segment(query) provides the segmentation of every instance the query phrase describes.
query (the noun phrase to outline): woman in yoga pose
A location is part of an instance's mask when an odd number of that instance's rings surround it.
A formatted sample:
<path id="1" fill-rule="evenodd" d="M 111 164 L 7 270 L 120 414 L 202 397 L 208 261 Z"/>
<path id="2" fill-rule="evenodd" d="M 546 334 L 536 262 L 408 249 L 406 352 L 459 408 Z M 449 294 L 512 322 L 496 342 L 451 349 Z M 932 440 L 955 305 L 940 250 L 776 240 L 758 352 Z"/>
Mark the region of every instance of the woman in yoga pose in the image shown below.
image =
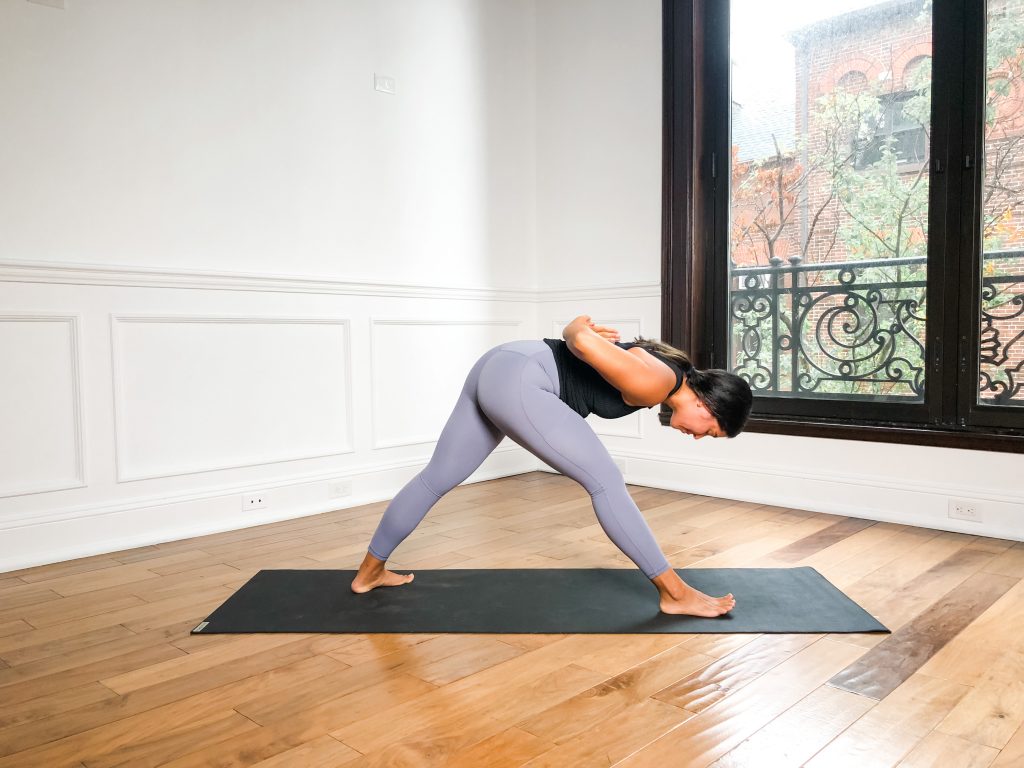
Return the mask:
<path id="1" fill-rule="evenodd" d="M 470 476 L 506 435 L 557 470 L 580 483 L 589 492 L 599 522 L 606 534 L 644 573 L 659 590 L 661 612 L 713 617 L 726 613 L 736 604 L 732 594 L 713 598 L 687 585 L 669 564 L 628 490 L 618 467 L 584 418 L 591 412 L 608 419 L 664 403 L 673 410 L 669 426 L 693 437 L 733 437 L 742 430 L 751 409 L 752 395 L 748 382 L 726 370 L 696 370 L 684 352 L 663 343 L 639 338 L 634 342 L 620 344 L 616 330 L 594 324 L 587 315 L 578 316 L 563 330 L 563 339 L 521 340 L 497 345 L 481 355 L 472 367 L 428 465 L 402 488 L 386 509 L 350 588 L 360 594 L 381 586 L 400 586 L 413 580 L 414 574 L 397 574 L 384 568 L 388 558 L 442 496 Z"/>

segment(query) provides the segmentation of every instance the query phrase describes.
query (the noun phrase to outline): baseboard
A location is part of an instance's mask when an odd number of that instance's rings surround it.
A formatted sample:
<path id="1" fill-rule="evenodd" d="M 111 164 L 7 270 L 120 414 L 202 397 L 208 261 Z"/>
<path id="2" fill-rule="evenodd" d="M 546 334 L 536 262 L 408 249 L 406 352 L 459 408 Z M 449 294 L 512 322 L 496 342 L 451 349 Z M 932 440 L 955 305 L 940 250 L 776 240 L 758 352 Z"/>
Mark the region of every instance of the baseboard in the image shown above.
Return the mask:
<path id="1" fill-rule="evenodd" d="M 630 484 L 748 502 L 995 538 L 1024 541 L 1024 501 L 1018 496 L 994 493 L 984 488 L 959 485 L 924 484 L 894 480 L 878 475 L 812 472 L 774 467 L 751 467 L 719 461 L 709 462 L 628 451 L 617 451 L 612 454 Z M 984 503 L 985 519 L 979 523 L 948 518 L 947 512 L 949 497 L 980 499 Z M 680 480 L 680 465 L 691 467 L 684 480 Z"/>

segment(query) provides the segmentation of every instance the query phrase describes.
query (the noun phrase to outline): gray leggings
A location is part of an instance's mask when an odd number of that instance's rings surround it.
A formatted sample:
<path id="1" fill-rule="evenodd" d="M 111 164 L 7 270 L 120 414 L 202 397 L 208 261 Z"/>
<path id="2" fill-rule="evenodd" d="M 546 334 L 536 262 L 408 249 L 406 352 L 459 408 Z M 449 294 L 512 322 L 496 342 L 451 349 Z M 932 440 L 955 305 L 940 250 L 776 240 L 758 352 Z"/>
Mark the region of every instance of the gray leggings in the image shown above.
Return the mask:
<path id="1" fill-rule="evenodd" d="M 454 409 L 443 430 L 428 465 L 402 488 L 389 504 L 369 544 L 369 554 L 385 561 L 443 495 L 468 478 L 506 435 L 552 467 L 581 484 L 590 495 L 598 521 L 609 538 L 652 580 L 670 567 L 645 520 L 625 486 L 621 472 L 585 419 L 559 399 L 559 380 L 552 350 L 543 340 L 521 340 L 501 344 L 485 352 L 471 368 Z"/>

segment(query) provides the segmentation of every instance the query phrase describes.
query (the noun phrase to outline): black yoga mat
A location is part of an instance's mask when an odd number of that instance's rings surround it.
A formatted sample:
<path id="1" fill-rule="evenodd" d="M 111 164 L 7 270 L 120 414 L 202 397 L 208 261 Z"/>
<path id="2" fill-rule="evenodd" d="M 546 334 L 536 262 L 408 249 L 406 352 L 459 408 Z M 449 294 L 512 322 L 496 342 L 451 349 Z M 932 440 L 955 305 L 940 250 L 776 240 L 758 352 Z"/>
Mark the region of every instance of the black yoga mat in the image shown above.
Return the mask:
<path id="1" fill-rule="evenodd" d="M 664 614 L 659 610 L 657 590 L 638 569 L 413 569 L 414 581 L 397 587 L 380 587 L 359 595 L 349 589 L 356 570 L 261 570 L 194 629 L 191 634 L 284 632 L 303 633 L 809 633 L 886 632 L 890 631 L 811 567 L 788 568 L 743 568 L 675 569 L 686 582 L 711 596 L 733 593 L 738 604 L 729 614 L 712 618 Z"/>

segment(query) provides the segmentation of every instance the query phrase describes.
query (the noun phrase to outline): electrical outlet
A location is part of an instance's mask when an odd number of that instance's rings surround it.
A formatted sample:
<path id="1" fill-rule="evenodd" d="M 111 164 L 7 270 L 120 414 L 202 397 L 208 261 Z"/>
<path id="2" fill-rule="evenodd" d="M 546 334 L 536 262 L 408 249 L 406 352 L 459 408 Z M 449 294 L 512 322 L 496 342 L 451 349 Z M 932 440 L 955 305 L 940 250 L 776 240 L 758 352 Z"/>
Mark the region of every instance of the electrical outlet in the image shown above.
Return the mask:
<path id="1" fill-rule="evenodd" d="M 351 495 L 351 480 L 340 480 L 329 483 L 328 488 L 329 498 L 336 498 Z"/>
<path id="2" fill-rule="evenodd" d="M 264 493 L 260 492 L 261 493 L 245 494 L 242 497 L 242 508 L 247 509 L 266 508 L 266 502 Z"/>
<path id="3" fill-rule="evenodd" d="M 983 518 L 980 503 L 974 500 L 964 499 L 950 498 L 948 504 L 948 518 L 957 519 L 975 522 L 981 522 Z"/>

